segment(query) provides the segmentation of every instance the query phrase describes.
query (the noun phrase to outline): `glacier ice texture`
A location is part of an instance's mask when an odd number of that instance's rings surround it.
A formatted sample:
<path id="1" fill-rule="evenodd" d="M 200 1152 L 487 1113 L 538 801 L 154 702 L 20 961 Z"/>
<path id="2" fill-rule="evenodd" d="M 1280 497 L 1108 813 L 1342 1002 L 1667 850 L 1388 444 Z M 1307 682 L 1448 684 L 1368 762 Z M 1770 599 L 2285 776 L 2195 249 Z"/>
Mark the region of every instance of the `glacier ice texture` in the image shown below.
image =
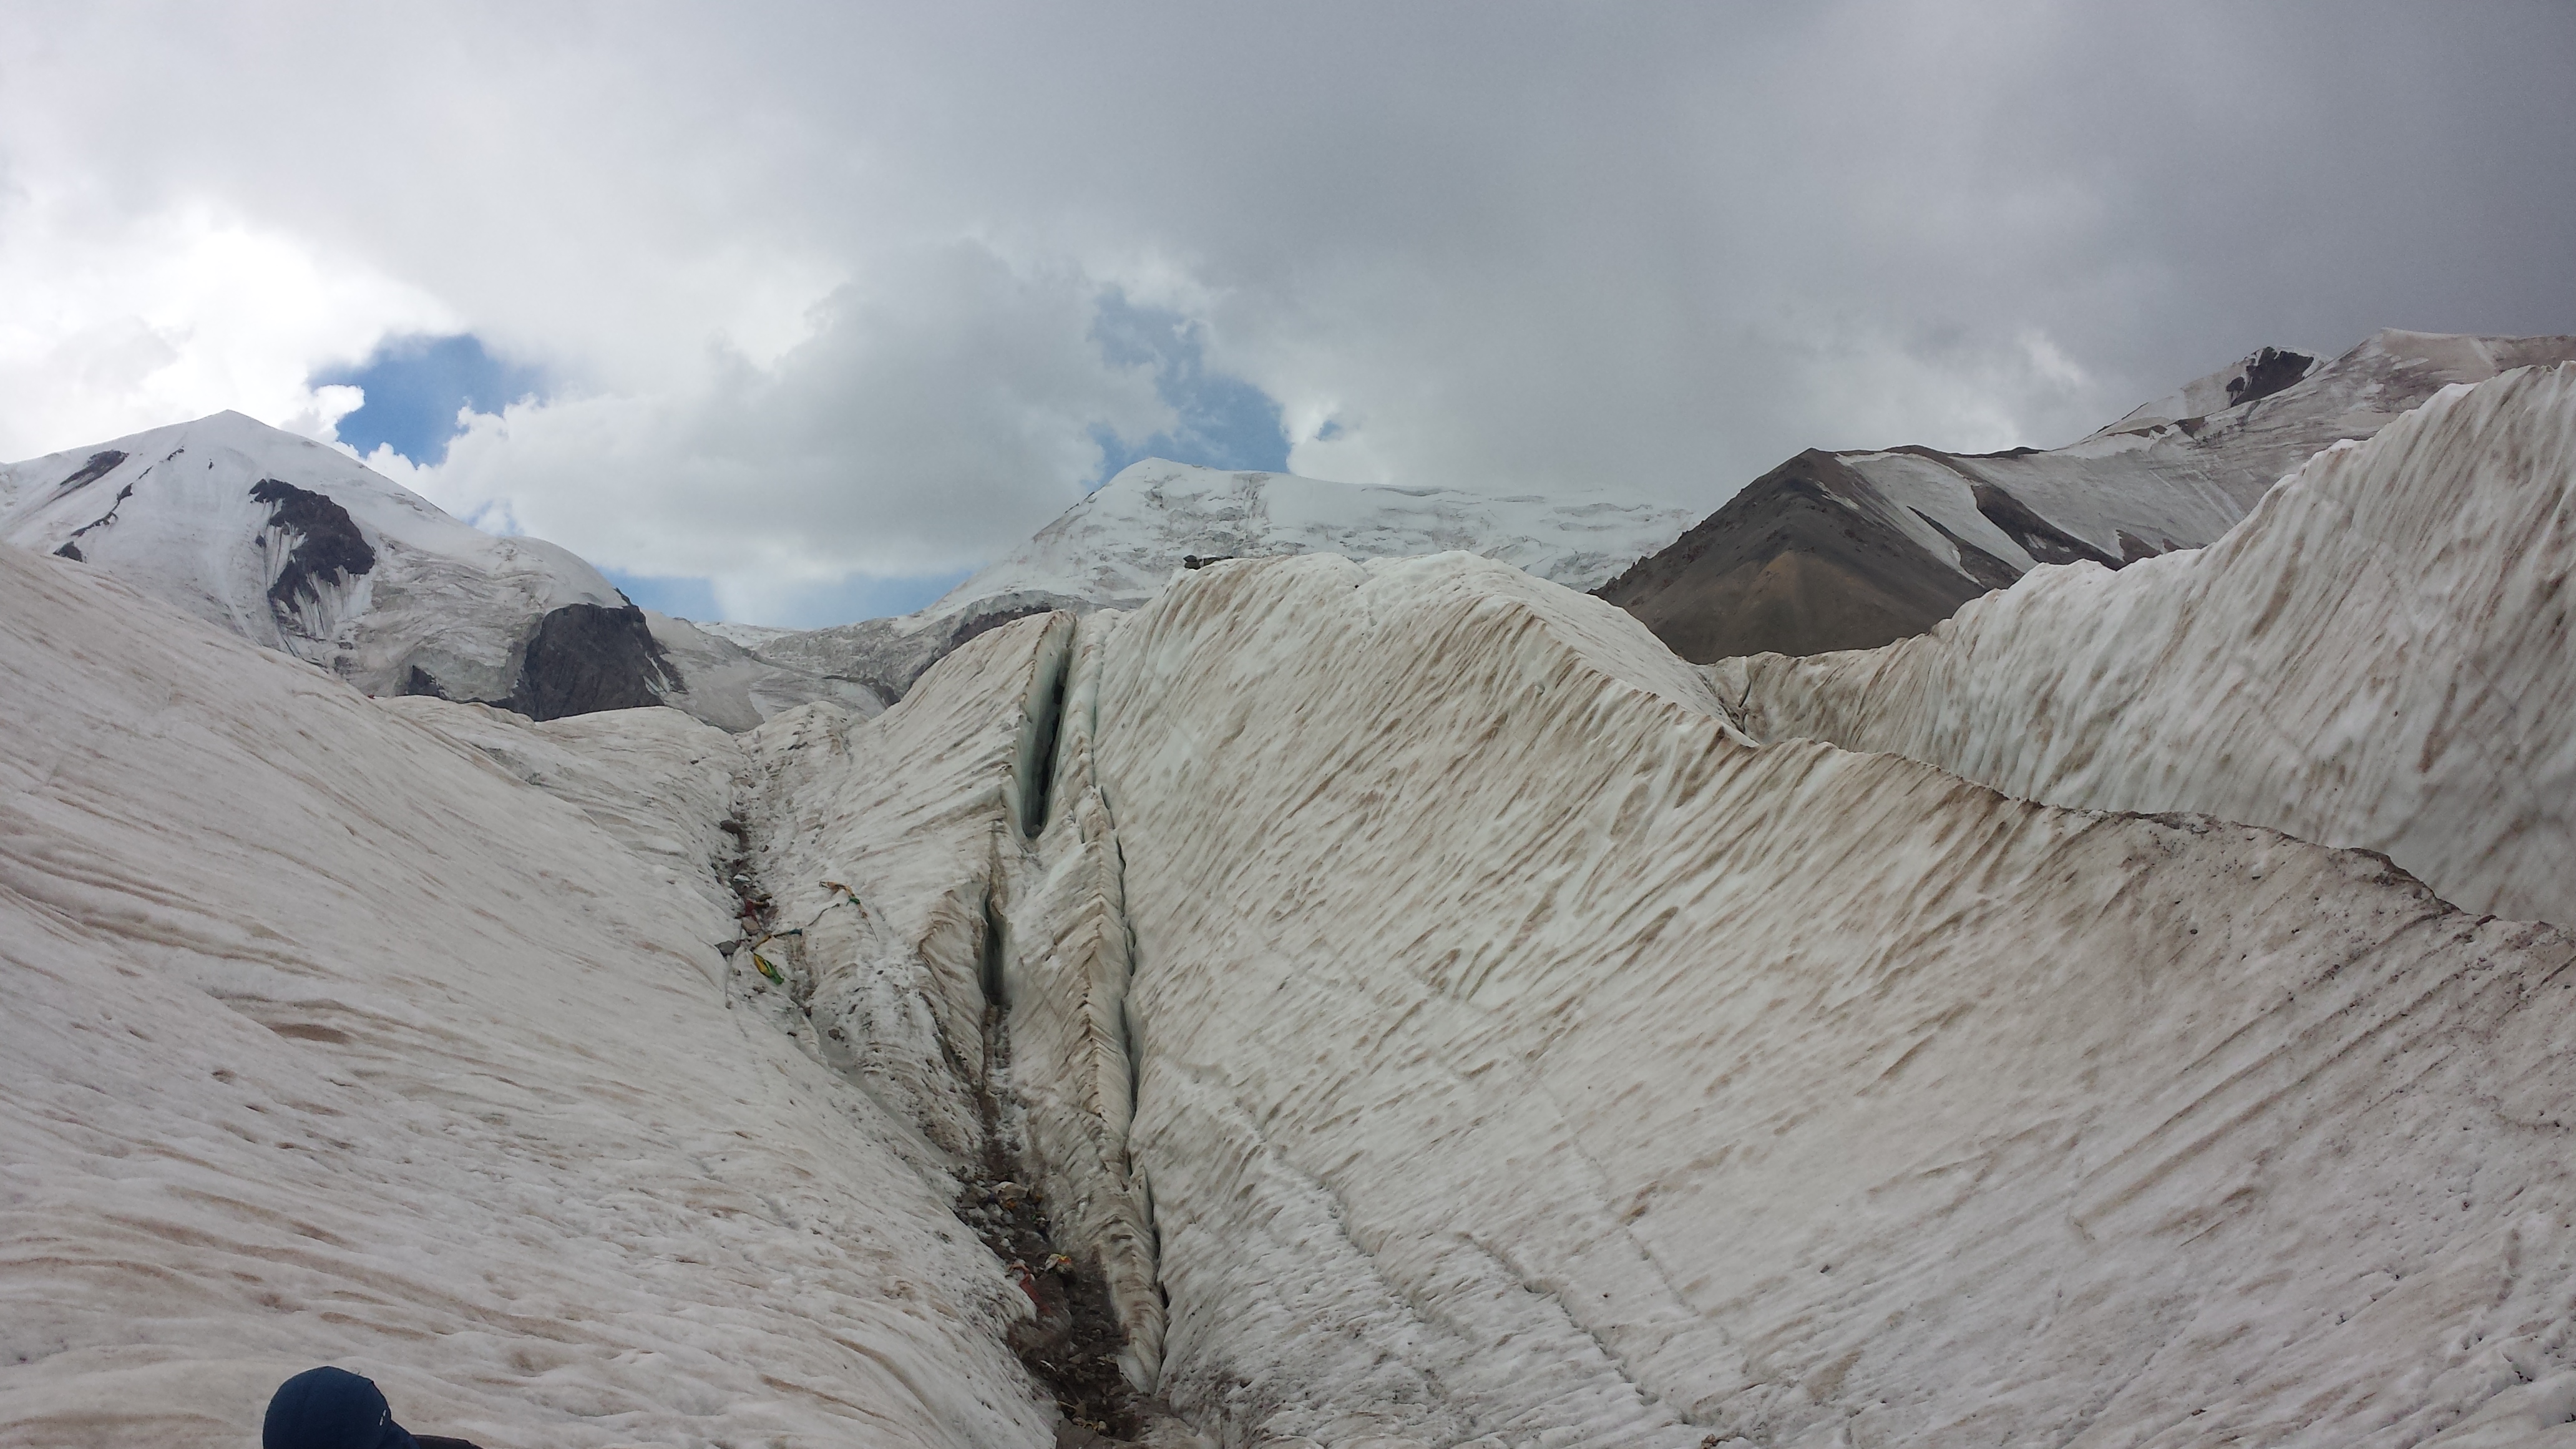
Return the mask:
<path id="1" fill-rule="evenodd" d="M 538 723 L 477 704 L 381 699 L 176 613 L 90 566 L 0 552 L 0 1434 L 49 1443 L 241 1441 L 284 1374 L 325 1359 L 373 1373 L 408 1420 L 493 1442 L 1048 1445 L 1059 1416 L 1008 1344 L 1038 1310 L 954 1210 L 978 1171 L 1014 1159 L 1127 1332 L 1117 1368 L 1153 1405 L 1151 1441 L 1229 1446 L 2476 1445 L 2547 1443 L 2576 1409 L 2576 941 L 2556 925 L 2467 913 L 2388 858 L 2168 799 L 2103 810 L 2024 798 L 1899 753 L 1793 736 L 1749 670 L 1690 666 L 1612 605 L 1466 552 L 1360 562 L 1322 553 L 1187 568 L 1137 609 L 1037 613 L 977 632 L 880 713 L 812 700 L 735 735 L 653 708 Z M 2295 700 L 2462 658 L 2501 682 L 2564 680 L 2566 374 L 2533 370 L 2453 394 L 2283 486 L 2219 545 L 2123 570 L 2043 569 L 1913 647 L 1923 654 L 2034 597 L 2027 669 L 2103 629 L 2084 592 L 2114 587 L 2142 621 L 2255 586 L 2287 647 L 2249 657 Z M 2139 680 L 2136 750 L 2215 758 L 2191 652 L 2256 647 L 2181 631 L 2188 647 L 2068 668 Z M 2428 820 L 2471 816 L 2557 748 L 2471 697 L 2494 740 L 2398 791 Z M 2435 561 L 2392 626 L 2361 559 Z M 2307 763 L 2305 796 L 2387 790 L 2379 776 Z M 2334 758 L 2352 732 L 2284 731 Z"/>

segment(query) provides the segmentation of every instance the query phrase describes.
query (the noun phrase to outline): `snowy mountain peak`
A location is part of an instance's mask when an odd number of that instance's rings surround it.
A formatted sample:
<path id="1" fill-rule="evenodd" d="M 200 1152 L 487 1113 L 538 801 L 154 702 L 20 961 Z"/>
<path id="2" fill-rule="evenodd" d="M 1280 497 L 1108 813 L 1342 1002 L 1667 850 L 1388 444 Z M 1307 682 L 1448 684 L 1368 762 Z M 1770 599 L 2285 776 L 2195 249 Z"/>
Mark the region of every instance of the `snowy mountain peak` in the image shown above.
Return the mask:
<path id="1" fill-rule="evenodd" d="M 0 540 L 97 568 L 242 637 L 325 668 L 372 694 L 428 693 L 501 703 L 541 717 L 653 703 L 678 684 L 634 606 L 593 567 L 555 544 L 485 534 L 333 449 L 230 411 L 0 468 Z"/>

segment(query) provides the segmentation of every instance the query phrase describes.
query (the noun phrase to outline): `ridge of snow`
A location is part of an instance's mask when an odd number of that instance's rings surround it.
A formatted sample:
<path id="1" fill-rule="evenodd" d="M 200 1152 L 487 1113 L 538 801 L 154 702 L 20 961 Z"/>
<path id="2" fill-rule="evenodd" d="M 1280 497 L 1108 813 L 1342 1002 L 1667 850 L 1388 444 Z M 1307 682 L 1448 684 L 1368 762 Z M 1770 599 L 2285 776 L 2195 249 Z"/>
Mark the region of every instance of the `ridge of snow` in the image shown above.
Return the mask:
<path id="1" fill-rule="evenodd" d="M 2576 1194 L 2561 1103 L 2576 1089 L 2576 942 L 2555 929 L 2465 917 L 2377 858 L 2202 819 L 2098 815 L 2017 801 L 1900 757 L 1743 739 L 1699 676 L 1610 606 L 1456 554 L 1362 565 L 1326 557 L 1226 564 L 1188 576 L 1137 613 L 1104 621 L 1090 757 L 1115 820 L 1137 1070 L 1126 1148 L 1150 1192 L 1168 1313 L 1156 1391 L 1225 1443 L 1702 1445 L 1708 1442 L 2058 1443 L 2078 1433 L 2169 1444 L 2418 1442 L 2474 1412 L 2530 1420 L 2576 1349 Z"/>
<path id="2" fill-rule="evenodd" d="M 2123 534 L 2153 553 L 2208 544 L 2236 524 L 2274 483 L 2335 442 L 2366 438 L 2450 384 L 2483 381 L 2519 363 L 2576 359 L 2576 337 L 2488 338 L 2385 330 L 2339 357 L 2314 364 L 2297 384 L 2245 403 L 2227 404 L 2225 383 L 2243 374 L 2246 363 L 2220 371 L 2063 449 L 1976 456 L 1905 450 L 1838 453 L 1891 503 L 1886 518 L 1933 556 L 1957 563 L 1957 549 L 1940 528 L 2025 572 L 2040 562 L 1980 511 L 1971 485 L 1998 486 L 2049 523 L 2116 562 L 2140 556 Z M 2167 416 L 2176 407 L 2200 410 Z"/>
<path id="3" fill-rule="evenodd" d="M 1659 505 L 1597 489 L 1563 498 L 1493 497 L 1449 488 L 1349 484 L 1262 472 L 1229 472 L 1149 458 L 1130 466 L 1012 551 L 915 613 L 766 638 L 752 647 L 761 658 L 824 679 L 848 681 L 895 699 L 955 644 L 1012 619 L 1056 609 L 1126 608 L 1142 603 L 1197 560 L 1335 553 L 1354 558 L 1399 557 L 1466 549 L 1573 587 L 1591 588 L 1641 556 L 1671 543 L 1698 515 L 1694 508 Z"/>
<path id="4" fill-rule="evenodd" d="M 2088 563 L 2039 569 L 1925 634 L 1884 648 L 1792 659 L 1770 654 L 1718 665 L 1722 692 L 1745 701 L 1750 724 L 1765 737 L 1803 736 L 1927 761 L 2016 796 L 2093 809 L 2199 811 L 2331 844 L 2380 850 L 2466 908 L 2576 924 L 2576 606 L 2565 586 L 2576 556 L 2576 365 L 2560 364 L 2445 390 L 2369 438 L 2321 452 L 2214 545 L 2108 572 Z"/>
<path id="5" fill-rule="evenodd" d="M 569 551 L 540 539 L 487 535 L 336 450 L 230 411 L 0 468 L 0 541 L 51 555 L 61 550 L 201 619 L 339 675 L 369 694 L 392 697 L 412 690 L 416 668 L 451 698 L 504 701 L 518 688 L 527 645 L 548 613 L 578 603 L 622 611 L 630 601 L 599 571 Z M 678 685 L 661 692 L 667 704 L 737 731 L 798 703 L 824 697 L 870 713 L 883 703 L 873 691 L 751 655 L 745 645 L 793 632 L 746 626 L 701 626 L 664 618 L 646 621 L 656 640 L 680 664 Z M 272 525 L 273 505 L 251 495 L 267 479 L 320 495 L 344 510 L 374 557 L 371 567 L 325 573 L 290 607 L 270 597 L 300 537 Z"/>

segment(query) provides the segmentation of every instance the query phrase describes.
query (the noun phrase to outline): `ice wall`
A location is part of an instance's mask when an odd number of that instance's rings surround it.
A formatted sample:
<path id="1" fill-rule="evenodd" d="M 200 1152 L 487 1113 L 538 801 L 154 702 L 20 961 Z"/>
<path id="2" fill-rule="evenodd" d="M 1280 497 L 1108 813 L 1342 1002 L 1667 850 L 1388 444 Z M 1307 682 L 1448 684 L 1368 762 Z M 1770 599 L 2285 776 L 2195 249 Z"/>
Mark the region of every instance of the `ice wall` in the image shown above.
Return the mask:
<path id="1" fill-rule="evenodd" d="M 1721 689 L 1763 738 L 1807 737 L 1926 761 L 2016 796 L 2093 809 L 2202 812 L 2326 843 L 2379 850 L 2468 910 L 2576 924 L 2576 484 L 2576 366 L 2560 364 L 2448 389 L 2367 441 L 2331 448 L 2278 486 L 2218 544 L 2108 571 L 2087 563 L 2040 569 L 1925 635 L 1878 649 L 1793 659 L 1768 654 L 1713 667 Z"/>
<path id="2" fill-rule="evenodd" d="M 1755 747 L 1724 723 L 1701 678 L 1613 608 L 1453 554 L 1363 567 L 1332 558 L 1221 565 L 1183 580 L 1106 639 L 1090 753 L 1115 822 L 1134 977 L 1125 1008 L 1139 1065 L 1130 1152 L 1150 1188 L 1168 1310 L 1159 1391 L 1225 1442 L 1359 1444 L 2416 1444 L 2479 1415 L 2537 1430 L 2576 1382 L 2576 1193 L 2565 1107 L 2576 1087 L 2576 942 L 2551 928 L 2467 918 L 2379 860 L 2236 825 L 2083 813 L 2017 801 L 1910 761 L 1802 741 Z"/>

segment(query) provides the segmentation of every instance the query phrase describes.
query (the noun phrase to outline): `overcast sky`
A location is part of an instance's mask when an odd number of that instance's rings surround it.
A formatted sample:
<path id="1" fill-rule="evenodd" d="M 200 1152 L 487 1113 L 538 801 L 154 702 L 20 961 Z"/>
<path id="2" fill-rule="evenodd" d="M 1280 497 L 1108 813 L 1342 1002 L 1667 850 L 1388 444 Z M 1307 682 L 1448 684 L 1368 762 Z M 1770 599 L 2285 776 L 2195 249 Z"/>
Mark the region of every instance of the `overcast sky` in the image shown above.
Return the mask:
<path id="1" fill-rule="evenodd" d="M 815 624 L 909 605 L 1023 537 L 1141 453 L 1339 478 L 1552 493 L 1601 486 L 1707 505 L 1803 446 L 2059 444 L 2265 342 L 2341 352 L 2376 329 L 2576 333 L 2576 4 L 2278 5 L 941 4 L 59 5 L 0 6 L 0 458 L 28 457 L 226 408 L 360 447 L 379 466 L 460 515 L 570 545 L 653 601 L 753 621 Z"/>

